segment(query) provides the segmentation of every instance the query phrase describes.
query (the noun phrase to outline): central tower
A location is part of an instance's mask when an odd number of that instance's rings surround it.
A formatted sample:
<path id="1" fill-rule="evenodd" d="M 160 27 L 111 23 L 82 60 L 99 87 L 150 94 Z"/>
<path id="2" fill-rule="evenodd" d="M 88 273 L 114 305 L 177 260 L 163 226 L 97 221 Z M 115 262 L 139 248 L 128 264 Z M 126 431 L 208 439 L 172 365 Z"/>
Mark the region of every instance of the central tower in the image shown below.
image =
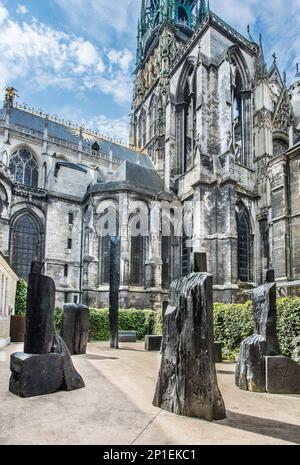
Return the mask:
<path id="1" fill-rule="evenodd" d="M 206 0 L 142 0 L 140 20 L 139 19 L 138 30 L 137 65 L 144 59 L 147 51 L 148 40 L 153 34 L 156 35 L 157 29 L 164 23 L 169 22 L 189 35 L 189 31 L 193 30 L 197 24 L 206 13 L 207 9 L 206 4 Z"/>
<path id="2" fill-rule="evenodd" d="M 169 84 L 170 72 L 181 48 L 188 42 L 195 30 L 207 15 L 208 11 L 206 0 L 141 0 L 141 13 L 138 21 L 137 36 L 137 47 L 135 77 L 133 97 L 130 141 L 132 145 L 148 151 L 159 173 L 163 176 L 164 141 L 165 127 L 165 110 Z"/>

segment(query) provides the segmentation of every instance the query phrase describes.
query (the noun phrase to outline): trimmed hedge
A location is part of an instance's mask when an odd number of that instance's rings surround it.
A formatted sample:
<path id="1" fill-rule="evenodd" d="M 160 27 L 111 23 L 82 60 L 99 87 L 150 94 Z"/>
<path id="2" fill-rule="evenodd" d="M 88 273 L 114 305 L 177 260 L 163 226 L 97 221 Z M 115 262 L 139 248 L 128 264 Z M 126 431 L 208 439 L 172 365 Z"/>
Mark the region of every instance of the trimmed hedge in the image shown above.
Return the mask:
<path id="1" fill-rule="evenodd" d="M 161 334 L 162 324 L 160 317 L 160 312 L 156 312 L 152 310 L 120 309 L 119 314 L 119 330 L 133 330 L 137 332 L 137 338 L 142 341 L 147 334 Z M 90 308 L 90 340 L 109 340 L 110 335 L 109 330 L 109 310 L 106 308 L 104 309 Z M 55 314 L 55 322 L 57 331 L 60 331 L 62 319 L 62 309 L 56 309 Z"/>
<path id="2" fill-rule="evenodd" d="M 15 314 L 18 315 L 24 315 L 26 314 L 27 302 L 27 288 L 28 286 L 25 280 L 21 279 L 17 282 L 16 294 L 15 303 Z"/>
<path id="3" fill-rule="evenodd" d="M 248 302 L 244 304 L 228 304 L 216 303 L 214 306 L 214 324 L 215 340 L 222 342 L 223 350 L 223 356 L 225 360 L 236 360 L 242 340 L 253 334 L 254 330 L 252 302 Z M 300 335 L 300 298 L 284 298 L 277 301 L 278 316 L 277 321 L 278 337 L 282 352 L 285 355 L 290 356 L 292 352 L 292 342 L 293 338 Z M 133 330 L 137 331 L 137 336 L 139 340 L 143 340 L 146 334 L 162 334 L 162 317 L 161 312 L 157 312 L 150 310 L 122 309 L 119 314 L 119 330 Z M 109 340 L 109 318 L 108 309 L 98 309 L 92 308 L 90 311 L 90 340 Z M 62 317 L 62 311 L 56 308 L 55 317 L 55 321 L 58 332 L 60 330 Z"/>
<path id="4" fill-rule="evenodd" d="M 232 304 L 225 304 L 217 303 L 214 307 L 214 320 L 215 340 L 222 342 L 223 348 L 223 355 L 224 359 L 232 360 L 236 360 L 239 352 L 240 344 L 244 338 L 248 337 L 254 333 L 253 313 L 252 303 L 248 302 L 242 305 Z M 292 343 L 293 338 L 300 335 L 300 298 L 285 298 L 277 300 L 277 332 L 282 354 L 287 356 L 291 356 L 293 350 Z"/>

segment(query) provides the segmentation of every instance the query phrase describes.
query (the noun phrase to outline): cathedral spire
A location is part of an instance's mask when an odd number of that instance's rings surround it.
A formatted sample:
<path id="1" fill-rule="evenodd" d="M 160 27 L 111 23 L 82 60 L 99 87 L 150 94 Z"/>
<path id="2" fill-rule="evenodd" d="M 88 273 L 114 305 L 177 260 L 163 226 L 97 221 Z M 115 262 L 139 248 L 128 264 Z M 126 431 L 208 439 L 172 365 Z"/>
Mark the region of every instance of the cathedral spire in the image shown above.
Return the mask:
<path id="1" fill-rule="evenodd" d="M 256 79 L 263 79 L 266 73 L 267 68 L 266 65 L 264 54 L 262 39 L 262 35 L 260 33 L 259 44 L 259 49 L 258 54 L 256 60 Z"/>
<path id="2" fill-rule="evenodd" d="M 208 8 L 206 2 L 206 0 L 200 0 L 200 4 L 199 8 L 198 19 L 199 23 L 201 23 L 207 14 L 208 12 Z"/>

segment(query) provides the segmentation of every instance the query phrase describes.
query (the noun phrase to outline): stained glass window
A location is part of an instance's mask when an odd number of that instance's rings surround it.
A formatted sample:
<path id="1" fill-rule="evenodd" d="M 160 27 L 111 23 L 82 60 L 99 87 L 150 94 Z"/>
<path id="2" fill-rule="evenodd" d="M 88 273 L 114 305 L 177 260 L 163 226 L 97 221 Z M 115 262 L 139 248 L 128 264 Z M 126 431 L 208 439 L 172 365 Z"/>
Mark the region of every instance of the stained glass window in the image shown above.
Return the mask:
<path id="1" fill-rule="evenodd" d="M 238 278 L 243 282 L 251 282 L 251 234 L 249 221 L 246 213 L 245 208 L 237 213 L 238 242 Z"/>
<path id="2" fill-rule="evenodd" d="M 13 255 L 12 260 L 14 269 L 18 276 L 26 280 L 27 281 L 32 261 L 42 259 L 42 237 L 39 225 L 38 223 L 30 213 L 25 213 L 17 220 L 14 226 L 12 235 L 13 245 L 12 243 Z"/>
<path id="3" fill-rule="evenodd" d="M 11 157 L 9 166 L 11 173 L 14 177 L 16 182 L 31 187 L 38 187 L 38 165 L 33 155 L 27 148 L 22 148 L 17 151 L 13 153 Z"/>
<path id="4" fill-rule="evenodd" d="M 144 283 L 144 274 L 145 252 L 145 237 L 141 235 L 136 236 L 131 236 L 131 271 L 130 276 L 131 274 L 130 280 L 131 284 L 137 286 L 142 286 Z"/>

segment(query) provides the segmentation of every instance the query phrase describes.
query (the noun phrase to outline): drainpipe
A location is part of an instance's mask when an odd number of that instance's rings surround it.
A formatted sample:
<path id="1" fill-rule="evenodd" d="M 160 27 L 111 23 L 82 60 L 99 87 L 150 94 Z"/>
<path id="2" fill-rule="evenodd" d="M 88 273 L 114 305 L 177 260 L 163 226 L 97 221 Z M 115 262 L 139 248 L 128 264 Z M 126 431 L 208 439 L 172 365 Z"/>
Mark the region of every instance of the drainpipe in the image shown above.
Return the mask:
<path id="1" fill-rule="evenodd" d="M 82 284 L 83 260 L 83 230 L 84 218 L 83 205 L 81 208 L 82 215 L 81 224 L 81 235 L 80 248 L 81 246 L 80 253 L 80 266 L 79 285 L 79 295 L 80 295 L 79 299 L 79 303 L 82 304 L 82 292 L 83 294 L 82 288 Z"/>
<path id="2" fill-rule="evenodd" d="M 290 161 L 291 160 L 287 159 L 286 167 L 287 171 L 287 189 L 288 211 L 288 236 L 289 258 L 289 264 L 288 271 L 289 275 L 288 278 L 291 279 L 293 278 L 293 251 L 292 230 L 292 221 L 291 214 L 292 216 L 291 205 L 291 184 Z"/>

